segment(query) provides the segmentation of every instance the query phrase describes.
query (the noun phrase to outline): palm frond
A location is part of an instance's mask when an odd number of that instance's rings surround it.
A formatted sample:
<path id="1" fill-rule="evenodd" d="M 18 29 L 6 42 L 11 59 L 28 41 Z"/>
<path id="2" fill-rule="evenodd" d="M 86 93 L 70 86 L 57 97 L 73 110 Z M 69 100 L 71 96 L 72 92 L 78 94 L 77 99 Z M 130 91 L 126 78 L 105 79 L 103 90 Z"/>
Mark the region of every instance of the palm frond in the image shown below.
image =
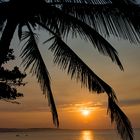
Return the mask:
<path id="1" fill-rule="evenodd" d="M 54 63 L 58 65 L 61 69 L 66 70 L 67 70 L 67 72 L 71 77 L 73 79 L 79 80 L 81 83 L 81 85 L 87 87 L 91 92 L 95 91 L 98 93 L 106 92 L 112 96 L 114 98 L 116 98 L 115 94 L 112 88 L 97 76 L 74 52 L 61 38 L 55 36 L 54 41 L 49 49 L 53 52 L 54 56 Z"/>
<path id="2" fill-rule="evenodd" d="M 58 116 L 54 100 L 51 89 L 51 86 L 49 73 L 46 67 L 44 62 L 37 45 L 36 40 L 35 34 L 32 31 L 29 27 L 29 24 L 28 26 L 29 32 L 26 31 L 23 36 L 23 39 L 27 39 L 27 40 L 24 45 L 22 51 L 21 57 L 23 58 L 23 62 L 22 63 L 26 70 L 27 68 L 28 70 L 29 66 L 32 66 L 30 71 L 34 76 L 35 74 L 37 78 L 39 83 L 40 83 L 41 89 L 42 89 L 44 94 L 47 94 L 48 99 L 49 105 L 50 106 L 53 118 L 53 122 L 58 128 L 59 124 Z M 46 92 L 47 90 L 47 93 Z"/>
<path id="3" fill-rule="evenodd" d="M 2 65 L 3 61 L 5 58 L 8 52 L 10 45 L 12 39 L 15 31 L 18 24 L 17 21 L 15 21 L 11 19 L 7 19 L 6 25 L 5 26 L 2 32 L 2 35 L 0 41 L 0 47 L 1 45 L 0 50 L 0 67 Z"/>
<path id="4" fill-rule="evenodd" d="M 0 3 L 0 32 L 1 32 L 4 26 L 5 20 L 6 22 L 7 14 L 6 16 L 7 10 L 6 12 L 7 8 L 6 10 L 7 5 L 6 2 L 5 4 L 3 0 L 1 0 Z"/>
<path id="5" fill-rule="evenodd" d="M 88 87 L 89 91 L 97 91 L 97 93 L 106 92 L 113 98 L 116 99 L 115 93 L 114 93 L 113 89 L 102 80 L 96 75 L 92 72 L 92 71 L 74 52 L 62 39 L 59 35 L 61 34 L 59 32 L 55 33 L 53 31 L 43 24 L 39 22 L 36 23 L 38 24 L 50 32 L 53 36 L 48 40 L 45 43 L 49 41 L 53 40 L 53 43 L 49 49 L 54 53 L 54 63 L 58 64 L 61 68 L 65 70 L 67 69 L 69 74 L 71 75 L 71 78 L 76 78 L 77 80 L 79 79 L 82 85 Z"/>
<path id="6" fill-rule="evenodd" d="M 0 21 L 0 33 L 2 31 L 4 26 L 5 21 L 6 20 L 1 18 Z"/>
<path id="7" fill-rule="evenodd" d="M 111 118 L 111 122 L 113 123 L 114 122 L 116 123 L 116 127 L 118 131 L 118 133 L 122 136 L 120 137 L 124 140 L 129 140 L 127 139 L 132 140 L 133 140 L 133 134 L 134 136 L 133 131 L 133 130 L 130 122 L 128 118 L 127 117 L 119 107 L 115 101 L 113 100 L 111 99 L 113 98 L 108 97 L 108 112 Z"/>
<path id="8" fill-rule="evenodd" d="M 106 36 L 114 35 L 114 36 L 128 40 L 132 43 L 140 43 L 140 24 L 138 19 L 140 18 L 140 7 L 136 2 L 135 0 L 105 0 L 107 1 L 98 0 L 92 1 L 94 0 L 89 1 L 83 0 L 84 1 L 74 0 L 76 1 L 71 0 L 67 1 L 68 0 L 59 1 L 61 0 L 58 0 L 54 1 L 48 1 L 46 6 L 50 5 L 56 8 L 57 8 L 67 15 L 70 15 L 93 27 L 94 29 L 103 35 Z"/>
<path id="9" fill-rule="evenodd" d="M 114 4 L 121 5 L 132 5 L 136 3 L 136 0 L 112 0 L 110 1 Z"/>
<path id="10" fill-rule="evenodd" d="M 67 72 L 71 77 L 71 78 L 81 82 L 81 85 L 84 86 L 89 89 L 90 92 L 96 91 L 97 93 L 106 92 L 109 98 L 108 112 L 110 113 L 111 121 L 116 123 L 118 132 L 121 136 L 123 140 L 129 140 L 127 139 L 133 140 L 133 132 L 132 127 L 128 118 L 127 117 L 118 106 L 117 103 L 116 105 L 117 99 L 114 90 L 107 84 L 94 73 L 78 56 L 70 49 L 68 45 L 64 43 L 59 37 L 55 38 L 53 43 L 49 49 L 53 52 L 54 56 L 54 63 L 60 66 L 61 69 L 67 70 Z"/>
<path id="11" fill-rule="evenodd" d="M 124 3 L 119 5 L 115 3 L 110 1 L 96 2 L 94 1 L 90 2 L 86 2 L 76 1 L 78 2 L 72 1 L 63 1 L 48 3 L 40 8 L 42 12 L 41 11 L 41 16 L 43 20 L 43 17 L 49 17 L 49 20 L 46 22 L 55 21 L 50 23 L 52 24 L 53 22 L 60 24 L 56 21 L 59 20 L 59 13 L 61 11 L 63 13 L 60 13 L 61 18 L 65 18 L 65 16 L 71 16 L 89 25 L 94 29 L 100 33 L 102 35 L 110 37 L 112 35 L 113 35 L 119 38 L 124 38 L 122 39 L 128 40 L 132 43 L 140 43 L 140 28 L 139 19 L 138 21 L 140 14 L 140 6 L 135 4 L 126 4 L 125 1 L 127 0 L 125 0 L 121 2 L 123 2 Z M 47 11 L 49 11 L 54 11 L 51 13 Z M 61 25 L 64 29 L 62 29 L 66 31 L 64 27 Z M 60 23 L 64 24 L 64 21 Z M 126 2 L 129 3 L 131 2 Z M 48 13 L 50 14 L 45 14 Z M 64 32 L 67 33 L 69 32 Z"/>
<path id="12" fill-rule="evenodd" d="M 139 37 L 140 38 L 139 34 L 140 30 L 136 27 L 140 27 L 140 25 L 136 17 L 140 16 L 140 7 L 137 5 L 128 4 L 126 5 L 119 5 L 109 2 L 102 4 L 94 4 L 72 3 L 67 2 L 67 3 L 62 4 L 62 5 L 60 9 L 61 10 L 66 14 L 72 15 L 73 17 L 77 18 L 87 24 L 91 25 L 92 27 L 103 35 L 108 36 L 113 35 L 117 37 L 129 40 L 131 42 L 135 43 L 139 43 L 140 41 Z"/>
<path id="13" fill-rule="evenodd" d="M 110 0 L 47 0 L 47 3 L 54 5 L 62 5 L 66 3 L 70 3 L 71 4 L 75 3 L 88 4 L 102 4 L 107 3 L 112 1 Z"/>
<path id="14" fill-rule="evenodd" d="M 25 24 L 21 24 L 21 22 L 18 26 L 18 36 L 20 41 L 24 40 L 25 38 L 22 37 L 23 33 L 22 35 L 23 30 L 22 29 Z"/>
<path id="15" fill-rule="evenodd" d="M 48 7 L 51 8 L 53 12 L 52 11 L 51 16 L 49 15 L 47 15 L 46 22 L 46 26 L 50 28 L 53 32 L 56 32 L 56 25 L 52 26 L 54 25 L 51 23 L 57 23 L 60 34 L 64 36 L 62 37 L 66 37 L 69 33 L 71 33 L 75 36 L 77 36 L 78 33 L 82 39 L 89 39 L 87 40 L 91 41 L 95 48 L 97 48 L 99 52 L 110 57 L 111 58 L 113 62 L 117 63 L 121 70 L 123 70 L 123 67 L 118 57 L 117 51 L 113 48 L 111 44 L 107 41 L 95 30 L 85 23 L 69 15 L 64 14 L 64 13 L 57 8 Z M 56 14 L 57 12 L 57 16 Z M 53 28 L 51 27 L 53 26 Z"/>

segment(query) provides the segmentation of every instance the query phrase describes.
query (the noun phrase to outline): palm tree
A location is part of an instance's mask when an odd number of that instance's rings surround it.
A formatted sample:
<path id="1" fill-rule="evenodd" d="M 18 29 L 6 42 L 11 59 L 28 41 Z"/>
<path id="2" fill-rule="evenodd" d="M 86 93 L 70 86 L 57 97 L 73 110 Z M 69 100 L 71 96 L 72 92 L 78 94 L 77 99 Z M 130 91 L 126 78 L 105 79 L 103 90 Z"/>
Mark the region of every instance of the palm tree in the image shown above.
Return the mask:
<path id="1" fill-rule="evenodd" d="M 51 45 L 49 50 L 53 52 L 54 58 L 54 63 L 58 65 L 62 69 L 67 71 L 68 75 L 70 75 L 72 79 L 76 79 L 91 92 L 102 93 L 106 93 L 108 97 L 108 112 L 111 118 L 111 122 L 115 122 L 118 132 L 121 136 L 123 140 L 127 140 L 128 139 L 133 140 L 133 132 L 131 124 L 127 117 L 118 106 L 117 98 L 113 89 L 106 83 L 95 74 L 66 43 L 65 39 L 69 36 L 75 37 L 79 36 L 83 39 L 90 41 L 93 45 L 101 53 L 110 57 L 112 61 L 116 63 L 122 71 L 123 67 L 118 57 L 118 53 L 106 39 L 102 35 L 109 37 L 111 35 L 117 36 L 119 38 L 130 40 L 130 42 L 138 43 L 140 42 L 139 35 L 140 37 L 139 27 L 140 29 L 138 18 L 139 20 L 140 10 L 139 5 L 133 0 L 0 0 L 0 29 L 2 33 L 0 43 L 0 65 L 2 64 L 5 57 L 9 49 L 11 41 L 13 37 L 15 31 L 18 31 L 19 40 L 24 42 L 21 55 L 23 61 L 22 63 L 25 68 L 25 70 L 29 68 L 33 75 L 35 75 L 39 82 L 44 94 L 47 95 L 53 118 L 54 123 L 58 128 L 59 124 L 58 116 L 54 100 L 52 93 L 49 73 L 47 69 L 38 47 L 37 41 L 38 35 L 34 32 L 37 30 L 44 29 L 49 34 L 49 38 L 46 39 L 45 43 L 51 41 Z"/>

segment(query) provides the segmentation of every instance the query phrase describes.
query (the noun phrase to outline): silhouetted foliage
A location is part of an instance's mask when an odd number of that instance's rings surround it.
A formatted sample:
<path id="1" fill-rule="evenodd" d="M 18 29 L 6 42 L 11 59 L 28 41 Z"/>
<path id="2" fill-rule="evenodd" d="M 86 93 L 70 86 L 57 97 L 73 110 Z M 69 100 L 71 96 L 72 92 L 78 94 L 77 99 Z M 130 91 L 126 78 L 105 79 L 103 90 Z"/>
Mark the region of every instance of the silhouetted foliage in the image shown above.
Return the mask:
<path id="1" fill-rule="evenodd" d="M 14 67 L 13 70 L 11 70 L 5 69 L 3 65 L 0 67 L 0 100 L 3 100 L 11 102 L 15 103 L 19 103 L 15 101 L 13 102 L 13 100 L 17 99 L 19 97 L 23 97 L 23 94 L 18 92 L 16 88 L 18 86 L 25 85 L 25 83 L 23 83 L 23 80 L 26 76 L 26 74 L 22 73 L 21 72 L 17 66 Z M 13 54 L 13 50 L 11 49 L 10 48 L 7 55 L 4 59 L 4 60 L 3 64 L 4 64 L 11 60 L 14 60 L 15 58 Z"/>
<path id="2" fill-rule="evenodd" d="M 4 59 L 7 54 L 12 39 L 15 31 L 18 30 L 18 36 L 20 41 L 25 43 L 23 44 L 21 56 L 22 58 L 22 63 L 25 68 L 25 70 L 30 68 L 30 72 L 37 78 L 43 92 L 48 98 L 49 105 L 52 111 L 53 121 L 56 126 L 59 126 L 58 116 L 52 93 L 51 87 L 50 76 L 40 52 L 37 41 L 39 36 L 34 32 L 43 29 L 47 31 L 50 36 L 46 39 L 45 43 L 50 42 L 52 43 L 49 49 L 54 55 L 54 63 L 58 65 L 61 69 L 66 70 L 68 75 L 70 75 L 72 79 L 76 79 L 77 81 L 81 82 L 81 85 L 89 89 L 90 92 L 97 93 L 106 93 L 108 97 L 108 111 L 111 118 L 111 122 L 115 122 L 117 127 L 118 132 L 121 136 L 123 140 L 127 140 L 128 139 L 133 140 L 133 132 L 131 124 L 127 117 L 118 106 L 117 98 L 113 89 L 93 72 L 72 49 L 67 44 L 65 40 L 68 37 L 75 37 L 79 36 L 83 39 L 91 42 L 96 49 L 102 54 L 110 57 L 112 61 L 116 63 L 122 71 L 123 67 L 118 57 L 118 53 L 108 41 L 103 37 L 117 36 L 115 37 L 126 39 L 133 43 L 140 43 L 140 24 L 139 20 L 140 16 L 140 5 L 137 4 L 135 0 L 7 0 L 0 0 L 0 29 L 2 33 L 0 44 L 0 65 L 3 63 Z"/>

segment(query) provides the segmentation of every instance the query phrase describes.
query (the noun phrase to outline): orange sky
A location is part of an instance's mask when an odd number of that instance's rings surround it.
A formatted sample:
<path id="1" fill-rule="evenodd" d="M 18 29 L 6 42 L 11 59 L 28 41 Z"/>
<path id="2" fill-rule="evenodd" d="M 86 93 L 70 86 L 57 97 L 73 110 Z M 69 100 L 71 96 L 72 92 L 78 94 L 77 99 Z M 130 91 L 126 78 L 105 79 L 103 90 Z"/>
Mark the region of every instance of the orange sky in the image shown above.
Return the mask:
<path id="1" fill-rule="evenodd" d="M 139 122 L 140 114 L 140 75 L 140 54 L 140 47 L 130 47 L 130 44 L 128 42 L 111 40 L 112 44 L 116 46 L 115 47 L 119 53 L 120 58 L 124 66 L 125 72 L 120 71 L 117 65 L 113 64 L 109 58 L 102 56 L 89 44 L 78 39 L 68 43 L 74 47 L 72 47 L 79 55 L 91 68 L 98 75 L 109 84 L 111 85 L 116 92 L 121 107 L 130 119 L 132 123 L 133 127 L 140 127 L 140 120 Z M 100 94 L 100 95 L 89 93 L 88 89 L 81 88 L 80 84 L 75 81 L 70 79 L 71 78 L 65 74 L 67 73 L 60 70 L 52 62 L 52 56 L 51 52 L 45 52 L 47 51 L 43 45 L 41 51 L 51 76 L 52 88 L 54 96 L 58 110 L 60 122 L 60 128 L 93 129 L 113 128 L 112 127 L 109 116 L 107 114 L 107 98 L 106 94 Z M 48 107 L 47 101 L 42 94 L 38 85 L 35 78 L 30 75 L 25 79 L 28 83 L 25 87 L 21 87 L 19 90 L 24 93 L 24 98 L 17 100 L 22 103 L 19 105 L 8 103 L 0 100 L 0 127 L 16 127 L 20 128 L 39 127 L 54 127 L 52 121 L 51 114 Z M 86 117 L 81 114 L 80 109 L 87 108 L 91 111 L 90 115 Z M 16 50 L 19 47 L 15 47 Z"/>

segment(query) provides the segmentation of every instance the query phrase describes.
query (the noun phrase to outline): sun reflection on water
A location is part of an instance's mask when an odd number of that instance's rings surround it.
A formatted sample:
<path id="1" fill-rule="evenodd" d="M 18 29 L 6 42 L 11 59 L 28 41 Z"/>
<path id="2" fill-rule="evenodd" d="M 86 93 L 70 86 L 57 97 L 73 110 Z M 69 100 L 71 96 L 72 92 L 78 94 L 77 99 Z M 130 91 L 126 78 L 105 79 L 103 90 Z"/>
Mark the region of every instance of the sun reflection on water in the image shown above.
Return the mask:
<path id="1" fill-rule="evenodd" d="M 85 130 L 81 132 L 81 136 L 80 140 L 94 140 L 94 135 L 93 131 L 87 130 Z"/>

